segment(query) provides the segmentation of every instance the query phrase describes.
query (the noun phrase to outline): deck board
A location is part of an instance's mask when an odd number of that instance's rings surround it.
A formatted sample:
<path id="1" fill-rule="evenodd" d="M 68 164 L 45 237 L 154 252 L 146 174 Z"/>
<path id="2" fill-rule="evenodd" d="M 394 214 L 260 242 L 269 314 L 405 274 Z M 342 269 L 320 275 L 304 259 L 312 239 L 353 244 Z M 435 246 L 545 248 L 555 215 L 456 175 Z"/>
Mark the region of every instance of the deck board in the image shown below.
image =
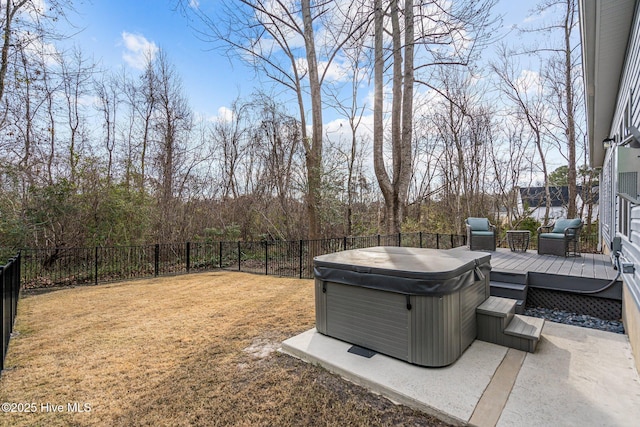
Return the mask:
<path id="1" fill-rule="evenodd" d="M 583 277 L 593 279 L 600 279 L 611 280 L 616 276 L 616 272 L 613 267 L 608 255 L 584 253 L 577 257 L 562 257 L 550 255 L 538 255 L 536 251 L 529 250 L 525 253 L 520 253 L 512 252 L 508 249 L 498 248 L 495 252 L 491 252 L 491 264 L 493 269 L 500 270 L 504 270 L 534 272 L 568 276 Z"/>

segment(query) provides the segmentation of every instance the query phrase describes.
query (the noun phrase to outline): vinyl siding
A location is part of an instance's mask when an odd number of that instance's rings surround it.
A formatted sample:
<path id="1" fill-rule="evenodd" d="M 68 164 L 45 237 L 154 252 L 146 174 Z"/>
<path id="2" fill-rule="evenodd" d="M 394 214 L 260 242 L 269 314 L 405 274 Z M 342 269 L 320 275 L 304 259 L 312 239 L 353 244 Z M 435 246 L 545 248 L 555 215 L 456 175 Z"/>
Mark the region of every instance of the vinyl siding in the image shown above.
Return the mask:
<path id="1" fill-rule="evenodd" d="M 640 173 L 640 160 L 628 159 L 629 156 L 640 156 L 640 149 L 623 149 L 619 154 L 616 149 L 607 155 L 603 169 L 603 190 L 600 203 L 602 207 L 607 202 L 607 209 L 611 209 L 611 216 L 601 215 L 602 220 L 607 223 L 602 225 L 603 243 L 608 245 L 616 235 L 622 237 L 622 261 L 633 263 L 635 267 L 635 273 L 622 275 L 626 288 L 625 295 L 629 296 L 633 301 L 626 301 L 625 305 L 627 312 L 626 316 L 629 322 L 638 315 L 629 316 L 628 310 L 635 307 L 636 312 L 640 310 L 640 206 L 636 206 L 631 210 L 629 231 L 627 236 L 618 233 L 621 214 L 616 194 L 619 189 L 618 172 L 628 172 L 631 168 Z M 640 129 L 640 8 L 636 5 L 634 20 L 626 52 L 625 64 L 622 72 L 615 111 L 610 134 L 618 136 L 618 141 L 623 140 L 626 135 L 626 126 L 633 125 Z M 636 349 L 640 349 L 640 342 L 635 344 Z M 624 157 L 623 161 L 618 160 L 621 153 Z"/>

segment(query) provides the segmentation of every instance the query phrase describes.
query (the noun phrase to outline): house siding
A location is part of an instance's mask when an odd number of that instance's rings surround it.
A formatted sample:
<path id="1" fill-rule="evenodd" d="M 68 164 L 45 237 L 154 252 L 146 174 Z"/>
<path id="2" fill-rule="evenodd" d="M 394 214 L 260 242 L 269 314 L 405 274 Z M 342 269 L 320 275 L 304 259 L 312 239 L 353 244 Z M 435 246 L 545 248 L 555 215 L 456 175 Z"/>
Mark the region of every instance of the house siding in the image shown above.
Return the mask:
<path id="1" fill-rule="evenodd" d="M 615 221 L 614 217 L 615 213 L 612 208 L 614 205 L 614 196 L 613 188 L 614 182 L 613 178 L 615 165 L 613 161 L 612 151 L 611 149 L 605 159 L 602 174 L 600 181 L 600 205 L 601 209 L 600 216 L 601 220 L 600 224 L 603 243 L 603 249 L 606 254 L 613 238 L 613 234 L 615 233 Z"/>
<path id="2" fill-rule="evenodd" d="M 633 206 L 628 214 L 629 222 L 621 225 L 620 220 L 625 216 L 617 193 L 634 186 L 622 185 L 626 189 L 620 188 L 619 174 L 633 170 L 640 173 L 640 150 L 616 147 L 608 152 L 602 170 L 602 181 L 600 206 L 604 208 L 601 213 L 603 245 L 610 245 L 615 235 L 622 239 L 622 254 L 621 261 L 631 263 L 635 266 L 635 272 L 621 275 L 624 283 L 623 304 L 623 319 L 633 350 L 637 368 L 640 372 L 640 206 Z M 640 129 L 640 8 L 636 6 L 634 20 L 626 54 L 626 60 L 621 77 L 616 107 L 609 136 L 615 136 L 618 143 L 626 138 L 626 127 L 632 125 Z M 638 194 L 629 194 L 633 198 L 639 198 Z"/>

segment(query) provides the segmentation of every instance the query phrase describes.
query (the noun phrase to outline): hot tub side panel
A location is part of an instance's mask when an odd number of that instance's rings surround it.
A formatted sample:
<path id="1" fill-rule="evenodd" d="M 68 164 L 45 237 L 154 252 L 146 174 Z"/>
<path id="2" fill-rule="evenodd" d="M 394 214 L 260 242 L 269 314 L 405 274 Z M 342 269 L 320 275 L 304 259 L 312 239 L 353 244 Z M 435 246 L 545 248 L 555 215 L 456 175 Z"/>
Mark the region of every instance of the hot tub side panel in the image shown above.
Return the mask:
<path id="1" fill-rule="evenodd" d="M 477 338 L 476 308 L 482 304 L 489 296 L 488 273 L 485 280 L 478 280 L 474 281 L 473 285 L 464 288 L 460 290 L 460 314 L 461 330 L 460 334 L 461 344 L 461 351 L 463 351 Z"/>
<path id="2" fill-rule="evenodd" d="M 438 367 L 449 365 L 455 361 L 461 354 L 461 347 L 460 332 L 461 328 L 460 319 L 460 301 L 459 292 L 438 297 L 416 296 L 411 297 L 412 308 L 410 312 L 410 348 L 408 361 L 421 366 Z"/>
<path id="3" fill-rule="evenodd" d="M 406 307 L 406 297 L 400 294 L 331 282 L 316 284 L 316 289 L 322 293 L 325 299 L 325 325 L 324 332 L 318 329 L 318 331 L 335 338 L 403 360 L 408 360 L 409 343 L 408 324 L 408 311 Z M 322 292 L 323 286 L 327 292 Z"/>

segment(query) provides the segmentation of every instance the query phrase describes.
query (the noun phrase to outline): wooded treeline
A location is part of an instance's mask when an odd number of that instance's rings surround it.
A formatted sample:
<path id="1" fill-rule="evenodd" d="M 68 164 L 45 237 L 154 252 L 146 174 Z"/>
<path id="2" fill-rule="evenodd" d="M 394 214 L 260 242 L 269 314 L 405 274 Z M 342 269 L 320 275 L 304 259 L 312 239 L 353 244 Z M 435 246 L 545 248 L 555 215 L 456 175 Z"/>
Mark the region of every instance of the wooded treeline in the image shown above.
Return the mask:
<path id="1" fill-rule="evenodd" d="M 547 1 L 544 6 L 558 13 L 557 25 L 538 28 L 549 44 L 525 49 L 498 44 L 491 34 L 500 22 L 491 10 L 496 1 L 417 2 L 412 0 L 332 1 L 227 1 L 216 16 L 177 1 L 187 15 L 197 18 L 214 42 L 227 47 L 229 56 L 244 58 L 275 83 L 249 97 L 236 100 L 215 120 L 194 113 L 169 51 L 150 52 L 143 72 L 104 69 L 78 48 L 63 49 L 55 26 L 71 8 L 71 2 L 53 1 L 47 10 L 40 10 L 38 1 L 4 2 L 2 22 L 4 37 L 0 82 L 0 246 L 33 247 L 105 246 L 178 241 L 292 239 L 421 230 L 461 234 L 466 216 L 485 216 L 511 227 L 527 215 L 517 210 L 517 185 L 549 185 L 548 155 L 565 156 L 568 166 L 568 185 L 588 185 L 593 173 L 575 174 L 586 155 L 584 144 L 576 6 L 574 0 Z M 542 72 L 522 72 L 520 57 L 536 63 Z M 492 62 L 481 59 L 488 51 L 497 52 Z"/>

